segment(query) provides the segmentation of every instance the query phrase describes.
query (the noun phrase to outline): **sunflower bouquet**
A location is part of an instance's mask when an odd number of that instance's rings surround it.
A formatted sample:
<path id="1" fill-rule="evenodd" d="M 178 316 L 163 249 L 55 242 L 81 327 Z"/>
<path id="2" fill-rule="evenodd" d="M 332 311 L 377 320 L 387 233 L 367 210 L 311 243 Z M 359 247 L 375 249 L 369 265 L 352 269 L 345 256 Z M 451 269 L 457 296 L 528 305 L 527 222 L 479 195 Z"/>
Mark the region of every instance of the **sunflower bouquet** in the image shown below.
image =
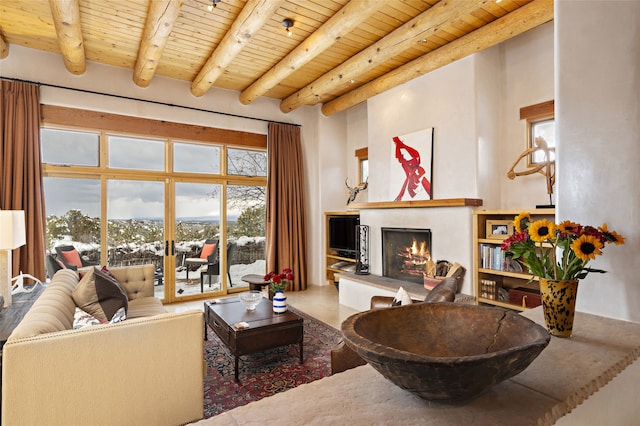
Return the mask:
<path id="1" fill-rule="evenodd" d="M 607 271 L 586 267 L 589 261 L 602 254 L 602 250 L 605 244 L 613 243 L 619 245 L 624 243 L 624 238 L 613 230 L 609 230 L 606 224 L 596 228 L 592 226 L 584 226 L 568 220 L 558 224 L 546 219 L 537 220 L 532 222 L 530 214 L 522 211 L 514 220 L 514 234 L 505 240 L 502 244 L 501 249 L 511 255 L 514 260 L 520 259 L 534 276 L 550 280 L 577 280 L 585 278 L 589 272 L 602 273 Z"/>

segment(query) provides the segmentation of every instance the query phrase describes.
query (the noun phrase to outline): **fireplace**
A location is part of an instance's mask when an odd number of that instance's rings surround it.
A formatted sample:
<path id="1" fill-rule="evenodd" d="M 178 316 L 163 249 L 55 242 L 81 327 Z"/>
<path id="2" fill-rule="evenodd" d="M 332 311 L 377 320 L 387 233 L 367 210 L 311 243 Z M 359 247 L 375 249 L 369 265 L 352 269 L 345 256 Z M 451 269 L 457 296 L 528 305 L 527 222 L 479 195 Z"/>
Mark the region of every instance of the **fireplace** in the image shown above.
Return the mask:
<path id="1" fill-rule="evenodd" d="M 413 282 L 420 284 L 424 283 L 424 274 L 427 262 L 431 260 L 431 231 L 427 229 L 393 228 L 386 228 L 382 227 L 382 254 L 383 276 L 391 278 Z"/>

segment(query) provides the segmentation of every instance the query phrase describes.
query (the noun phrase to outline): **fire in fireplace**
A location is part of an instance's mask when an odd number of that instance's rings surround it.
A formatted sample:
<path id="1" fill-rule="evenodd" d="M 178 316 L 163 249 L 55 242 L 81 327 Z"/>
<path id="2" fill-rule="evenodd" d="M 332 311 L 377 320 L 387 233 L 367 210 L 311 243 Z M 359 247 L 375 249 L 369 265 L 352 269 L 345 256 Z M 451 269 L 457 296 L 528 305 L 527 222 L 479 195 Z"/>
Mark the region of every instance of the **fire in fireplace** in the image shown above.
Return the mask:
<path id="1" fill-rule="evenodd" d="M 423 284 L 426 267 L 427 262 L 431 260 L 431 231 L 427 229 L 393 228 L 382 228 L 382 250 L 383 276 L 391 278 L 409 281 Z"/>

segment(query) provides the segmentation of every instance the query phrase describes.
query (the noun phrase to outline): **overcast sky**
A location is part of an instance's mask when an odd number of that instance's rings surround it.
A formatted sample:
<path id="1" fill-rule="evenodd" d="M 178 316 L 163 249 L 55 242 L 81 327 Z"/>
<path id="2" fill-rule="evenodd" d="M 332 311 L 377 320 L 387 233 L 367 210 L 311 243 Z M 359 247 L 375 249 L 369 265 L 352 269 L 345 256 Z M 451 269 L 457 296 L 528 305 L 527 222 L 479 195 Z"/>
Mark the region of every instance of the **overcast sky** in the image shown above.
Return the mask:
<path id="1" fill-rule="evenodd" d="M 164 182 L 135 181 L 108 181 L 108 219 L 159 218 L 164 217 Z M 45 178 L 46 209 L 48 215 L 63 216 L 69 209 L 78 209 L 88 216 L 95 217 L 100 217 L 100 180 L 90 179 Z M 220 213 L 220 204 L 219 199 L 220 185 L 210 184 L 176 183 L 176 215 L 179 219 L 209 217 L 219 219 Z"/>

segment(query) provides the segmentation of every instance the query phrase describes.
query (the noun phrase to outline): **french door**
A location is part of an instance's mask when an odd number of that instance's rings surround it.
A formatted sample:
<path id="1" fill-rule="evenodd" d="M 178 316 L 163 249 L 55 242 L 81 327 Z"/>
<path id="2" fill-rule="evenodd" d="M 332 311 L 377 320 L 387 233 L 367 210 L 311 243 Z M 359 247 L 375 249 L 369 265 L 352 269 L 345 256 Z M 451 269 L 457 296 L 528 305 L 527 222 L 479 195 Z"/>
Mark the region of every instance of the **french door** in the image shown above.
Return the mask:
<path id="1" fill-rule="evenodd" d="M 55 246 L 70 243 L 77 246 L 80 252 L 95 265 L 124 266 L 151 264 L 155 266 L 154 288 L 156 296 L 168 302 L 206 294 L 224 294 L 229 283 L 229 274 L 220 273 L 228 270 L 225 247 L 227 239 L 223 232 L 222 185 L 218 183 L 191 182 L 160 178 L 154 180 L 129 178 L 79 179 L 60 177 L 45 177 L 45 198 L 52 214 L 48 214 L 48 244 L 51 254 Z M 217 247 L 215 259 L 199 259 L 205 240 L 215 240 Z M 201 261 L 189 263 L 189 259 Z"/>
<path id="2" fill-rule="evenodd" d="M 223 293 L 226 287 L 226 279 L 223 266 L 229 261 L 223 252 L 226 242 L 221 231 L 222 205 L 222 185 L 215 183 L 205 183 L 185 182 L 179 181 L 173 186 L 174 194 L 175 216 L 171 219 L 174 226 L 173 237 L 171 241 L 171 249 L 175 262 L 175 285 L 173 293 L 175 299 L 195 294 Z"/>

